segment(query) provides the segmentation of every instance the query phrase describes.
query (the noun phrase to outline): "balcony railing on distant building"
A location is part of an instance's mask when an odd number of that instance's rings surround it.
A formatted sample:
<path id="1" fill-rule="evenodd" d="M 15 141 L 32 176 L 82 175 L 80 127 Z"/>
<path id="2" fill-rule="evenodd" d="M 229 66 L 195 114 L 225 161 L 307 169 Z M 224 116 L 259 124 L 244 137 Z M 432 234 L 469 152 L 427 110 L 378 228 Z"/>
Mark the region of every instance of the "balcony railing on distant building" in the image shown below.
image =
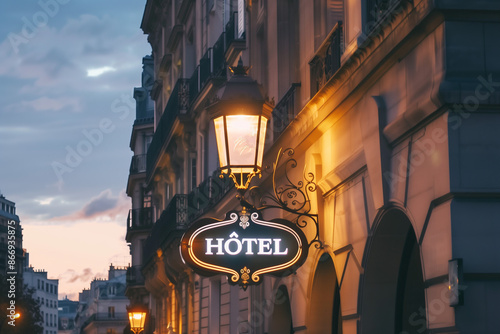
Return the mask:
<path id="1" fill-rule="evenodd" d="M 83 324 L 80 328 L 81 328 L 83 334 L 83 329 L 89 325 L 93 322 L 111 322 L 121 321 L 128 322 L 128 314 L 123 312 L 119 313 L 115 313 L 111 314 L 103 312 L 98 312 L 100 313 L 95 313 L 90 316 Z"/>
<path id="2" fill-rule="evenodd" d="M 297 115 L 299 106 L 298 101 L 299 96 L 298 91 L 300 87 L 300 83 L 293 83 L 289 89 L 281 99 L 275 107 L 272 112 L 273 124 L 273 131 L 275 140 L 279 136 L 289 124 L 295 117 Z"/>
<path id="3" fill-rule="evenodd" d="M 182 194 L 176 194 L 170 201 L 168 206 L 162 213 L 159 219 L 155 223 L 149 237 L 146 240 L 143 251 L 143 263 L 147 262 L 161 245 L 165 239 L 172 235 L 173 232 L 178 231 L 183 231 L 187 225 L 188 221 L 187 211 L 188 205 L 188 195 Z"/>
<path id="4" fill-rule="evenodd" d="M 200 60 L 199 64 L 194 71 L 189 81 L 190 97 L 190 102 L 194 101 L 198 95 L 207 85 L 211 79 L 225 79 L 226 73 L 226 67 L 224 55 L 225 46 L 224 33 L 222 33 L 219 37 L 214 46 L 208 49 Z"/>
<path id="5" fill-rule="evenodd" d="M 128 216 L 127 221 L 127 226 L 129 230 L 140 229 L 144 229 L 152 227 L 153 223 L 152 216 L 152 207 L 146 207 L 148 208 L 131 209 Z"/>
<path id="6" fill-rule="evenodd" d="M 343 42 L 342 22 L 339 21 L 335 26 L 319 48 L 314 57 L 310 62 L 311 84 L 311 97 L 315 95 L 335 73 L 340 67 Z"/>
<path id="7" fill-rule="evenodd" d="M 145 244 L 143 251 L 143 263 L 146 263 L 161 245 L 164 240 L 173 232 L 178 231 L 182 232 L 199 217 L 211 209 L 234 187 L 234 183 L 229 177 L 219 178 L 220 172 L 218 169 L 213 175 L 204 180 L 201 184 L 188 194 L 178 194 L 173 197 L 164 211 L 156 222 Z"/>
<path id="8" fill-rule="evenodd" d="M 222 178 L 219 177 L 221 171 L 216 170 L 213 175 L 207 178 L 197 187 L 192 190 L 188 196 L 188 217 L 190 222 L 209 210 L 214 207 L 227 192 L 234 187 L 234 182 L 226 175 Z"/>
<path id="9" fill-rule="evenodd" d="M 189 108 L 190 103 L 189 98 L 189 79 L 180 78 L 177 82 L 171 94 L 164 111 L 157 126 L 157 127 L 147 153 L 147 164 L 146 169 L 147 177 L 150 177 L 161 152 L 163 145 L 171 133 L 175 121 L 179 115 L 186 113 Z"/>
<path id="10" fill-rule="evenodd" d="M 147 124 L 152 124 L 154 121 L 154 117 L 145 117 L 143 118 L 139 118 L 135 119 L 134 124 L 132 125 L 137 126 Z"/>
<path id="11" fill-rule="evenodd" d="M 146 159 L 147 155 L 146 154 L 142 154 L 140 155 L 136 155 L 132 157 L 131 161 L 130 170 L 130 174 L 134 174 L 146 172 Z"/>
<path id="12" fill-rule="evenodd" d="M 145 280 L 141 272 L 141 267 L 140 265 L 138 266 L 134 266 L 130 267 L 127 269 L 126 278 L 127 286 L 131 287 L 132 286 L 144 285 Z"/>
<path id="13" fill-rule="evenodd" d="M 199 64 L 194 71 L 189 81 L 190 97 L 191 102 L 195 100 L 198 95 L 207 85 L 211 79 L 226 79 L 226 54 L 234 42 L 245 44 L 245 33 L 238 37 L 238 29 L 237 24 L 238 20 L 238 16 L 237 12 L 233 12 L 226 26 L 226 30 L 219 37 L 212 47 L 208 49 L 200 60 Z"/>

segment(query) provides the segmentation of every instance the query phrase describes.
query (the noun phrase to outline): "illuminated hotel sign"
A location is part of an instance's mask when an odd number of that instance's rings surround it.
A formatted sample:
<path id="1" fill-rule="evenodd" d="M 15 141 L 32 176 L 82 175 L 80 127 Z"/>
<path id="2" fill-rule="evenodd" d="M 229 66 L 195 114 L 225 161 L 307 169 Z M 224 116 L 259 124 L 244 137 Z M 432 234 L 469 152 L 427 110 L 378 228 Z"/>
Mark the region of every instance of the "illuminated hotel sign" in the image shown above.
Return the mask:
<path id="1" fill-rule="evenodd" d="M 286 276 L 301 266 L 307 257 L 308 245 L 306 238 L 302 231 L 289 221 L 282 219 L 274 219 L 270 222 L 262 220 L 260 212 L 239 213 L 235 211 L 231 211 L 226 215 L 226 219 L 222 221 L 210 218 L 201 219 L 193 224 L 183 236 L 181 242 L 181 253 L 184 260 L 194 271 L 203 276 L 211 276 L 217 274 L 227 274 L 230 283 L 241 285 L 245 290 L 248 285 L 260 284 L 262 274 L 271 274 L 279 276 Z"/>

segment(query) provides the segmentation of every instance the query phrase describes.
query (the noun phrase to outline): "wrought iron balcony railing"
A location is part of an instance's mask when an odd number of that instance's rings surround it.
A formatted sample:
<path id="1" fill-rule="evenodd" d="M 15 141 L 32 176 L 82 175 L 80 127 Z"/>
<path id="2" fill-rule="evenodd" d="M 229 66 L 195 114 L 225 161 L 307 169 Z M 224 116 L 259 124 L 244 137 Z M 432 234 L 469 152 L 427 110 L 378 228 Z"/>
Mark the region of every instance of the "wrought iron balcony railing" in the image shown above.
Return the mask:
<path id="1" fill-rule="evenodd" d="M 340 67 L 340 63 L 343 45 L 343 34 L 342 23 L 340 20 L 335 26 L 319 48 L 314 58 L 310 61 L 311 85 L 311 97 L 315 95 L 335 73 Z"/>
<path id="2" fill-rule="evenodd" d="M 170 134 L 176 118 L 181 114 L 185 114 L 189 108 L 189 79 L 180 78 L 177 82 L 171 94 L 157 127 L 147 153 L 147 163 L 146 168 L 147 178 L 150 178 L 151 175 L 159 158 L 162 148 Z"/>
<path id="3" fill-rule="evenodd" d="M 127 226 L 128 230 L 143 229 L 151 228 L 153 224 L 152 216 L 152 207 L 144 208 L 134 209 L 130 210 L 128 215 L 127 222 Z"/>
<path id="4" fill-rule="evenodd" d="M 142 154 L 140 155 L 136 155 L 132 157 L 131 161 L 130 170 L 130 174 L 135 174 L 142 173 L 146 172 L 146 154 Z"/>
<path id="5" fill-rule="evenodd" d="M 298 112 L 298 101 L 299 95 L 298 91 L 300 87 L 300 83 L 293 83 L 289 89 L 286 93 L 281 99 L 275 107 L 272 112 L 273 124 L 273 131 L 275 140 L 279 136 L 289 124 L 295 117 Z"/>
<path id="6" fill-rule="evenodd" d="M 126 278 L 127 286 L 131 287 L 132 286 L 137 286 L 144 285 L 145 281 L 140 269 L 141 268 L 140 264 L 139 266 L 134 266 L 130 267 L 127 269 Z"/>
<path id="7" fill-rule="evenodd" d="M 208 49 L 200 60 L 200 62 L 189 80 L 189 93 L 190 102 L 194 101 L 198 95 L 213 78 L 225 78 L 226 72 L 226 65 L 224 56 L 225 46 L 225 33 L 222 33 L 219 37 L 214 46 Z"/>
<path id="8" fill-rule="evenodd" d="M 176 194 L 170 201 L 168 206 L 162 213 L 160 217 L 156 222 L 153 227 L 150 234 L 145 243 L 143 251 L 143 263 L 147 262 L 166 239 L 171 236 L 172 233 L 176 231 L 182 231 L 187 226 L 188 220 L 187 212 L 188 202 L 188 195 L 182 194 Z"/>
<path id="9" fill-rule="evenodd" d="M 151 257 L 166 239 L 175 231 L 183 231 L 196 219 L 214 207 L 220 200 L 225 195 L 234 187 L 234 183 L 229 177 L 219 178 L 220 172 L 218 170 L 204 181 L 189 194 L 178 194 L 173 197 L 167 207 L 156 222 L 145 244 L 143 251 L 143 263 L 147 263 Z"/>
<path id="10" fill-rule="evenodd" d="M 190 222 L 191 222 L 215 206 L 226 193 L 234 187 L 234 182 L 226 175 L 222 178 L 219 177 L 221 171 L 216 170 L 213 175 L 207 178 L 188 195 L 188 217 Z"/>

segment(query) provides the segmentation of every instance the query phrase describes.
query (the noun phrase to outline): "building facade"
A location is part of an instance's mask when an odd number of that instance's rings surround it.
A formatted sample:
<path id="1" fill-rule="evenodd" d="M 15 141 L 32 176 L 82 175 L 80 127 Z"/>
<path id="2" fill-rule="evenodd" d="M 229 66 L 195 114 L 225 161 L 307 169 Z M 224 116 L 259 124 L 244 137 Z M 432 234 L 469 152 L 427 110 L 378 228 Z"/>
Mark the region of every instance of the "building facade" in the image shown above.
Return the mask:
<path id="1" fill-rule="evenodd" d="M 149 293 L 145 287 L 145 281 L 141 271 L 143 258 L 142 251 L 144 243 L 150 232 L 153 225 L 153 210 L 150 190 L 145 187 L 147 151 L 152 140 L 154 131 L 154 105 L 151 96 L 151 91 L 154 84 L 154 66 L 152 56 L 145 56 L 143 60 L 143 69 L 141 81 L 141 87 L 134 88 L 134 98 L 136 102 L 136 118 L 133 125 L 130 147 L 134 154 L 131 160 L 130 170 L 126 191 L 132 202 L 132 206 L 127 219 L 127 231 L 125 239 L 129 243 L 131 258 L 131 264 L 127 272 L 127 282 L 125 294 L 129 299 L 131 305 L 137 305 L 148 306 L 150 301 Z"/>
<path id="2" fill-rule="evenodd" d="M 114 267 L 111 263 L 108 273 L 108 279 L 100 279 L 96 278 L 91 282 L 90 289 L 82 291 L 79 295 L 79 303 L 75 320 L 76 333 L 84 334 L 122 334 L 128 323 L 128 317 L 126 308 L 129 302 L 125 294 L 127 268 L 123 267 Z"/>
<path id="3" fill-rule="evenodd" d="M 42 325 L 44 334 L 58 334 L 58 279 L 48 279 L 48 273 L 44 270 L 37 270 L 30 266 L 25 268 L 23 277 L 25 285 L 34 290 L 33 298 L 37 301 L 43 321 Z M 27 252 L 26 255 L 27 265 L 29 262 L 29 255 Z"/>
<path id="4" fill-rule="evenodd" d="M 8 200 L 0 193 L 0 272 L 5 275 L 8 272 L 15 272 L 18 278 L 23 277 L 24 263 L 24 254 L 22 244 L 22 228 L 18 215 L 17 217 L 15 203 Z"/>
<path id="5" fill-rule="evenodd" d="M 153 48 L 154 82 L 151 92 L 154 103 L 154 135 L 147 151 L 144 188 L 150 195 L 153 226 L 143 245 L 131 243 L 132 252 L 142 252 L 141 272 L 149 297 L 150 333 L 497 333 L 498 323 L 494 301 L 500 297 L 500 224 L 500 179 L 495 175 L 500 166 L 500 140 L 496 134 L 500 121 L 499 104 L 500 70 L 497 59 L 500 4 L 496 1 L 366 0 L 270 0 L 147 1 L 141 26 Z M 179 240 L 186 228 L 199 218 L 211 216 L 222 219 L 228 210 L 240 210 L 232 180 L 218 178 L 218 162 L 214 128 L 205 109 L 230 76 L 227 66 L 234 66 L 240 57 L 275 107 L 267 131 L 264 160 L 271 166 L 281 148 L 293 148 L 299 172 L 291 172 L 290 179 L 313 181 L 308 204 L 318 214 L 320 247 L 310 247 L 307 262 L 293 274 L 285 277 L 266 277 L 260 285 L 244 290 L 229 284 L 225 275 L 208 278 L 195 275 L 179 257 Z M 252 181 L 266 191 L 272 191 L 271 175 L 264 173 L 261 179 Z M 276 183 L 287 183 L 283 169 L 277 169 Z M 289 217 L 283 210 L 275 210 L 266 218 Z M 308 226 L 304 229 L 309 239 L 315 236 Z"/>
<path id="6" fill-rule="evenodd" d="M 78 301 L 68 300 L 67 296 L 63 299 L 58 301 L 58 334 L 74 334 L 75 328 L 75 321 L 76 313 L 78 309 Z"/>

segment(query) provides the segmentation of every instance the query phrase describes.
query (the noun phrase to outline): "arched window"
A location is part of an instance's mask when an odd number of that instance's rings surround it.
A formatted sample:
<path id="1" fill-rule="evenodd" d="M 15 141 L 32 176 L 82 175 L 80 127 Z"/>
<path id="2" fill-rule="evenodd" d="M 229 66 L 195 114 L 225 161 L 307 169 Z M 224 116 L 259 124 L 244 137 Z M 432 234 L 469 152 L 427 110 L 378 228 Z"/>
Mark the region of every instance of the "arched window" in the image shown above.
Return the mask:
<path id="1" fill-rule="evenodd" d="M 310 307 L 308 322 L 308 333 L 313 334 L 324 334 L 328 333 L 337 334 L 342 334 L 342 321 L 340 309 L 340 292 L 337 280 L 337 276 L 332 258 L 326 253 L 321 256 L 316 269 L 312 287 Z"/>
<path id="2" fill-rule="evenodd" d="M 268 334 L 283 334 L 294 333 L 293 328 L 293 323 L 290 302 L 288 292 L 286 287 L 282 285 L 277 289 L 274 300 L 273 310 L 270 321 L 269 330 Z"/>
<path id="3" fill-rule="evenodd" d="M 361 333 L 401 333 L 414 334 L 426 332 L 425 305 L 425 291 L 419 247 L 413 227 L 405 213 L 397 208 L 391 208 L 384 213 L 378 223 L 365 254 L 365 273 L 362 285 L 361 312 Z"/>

